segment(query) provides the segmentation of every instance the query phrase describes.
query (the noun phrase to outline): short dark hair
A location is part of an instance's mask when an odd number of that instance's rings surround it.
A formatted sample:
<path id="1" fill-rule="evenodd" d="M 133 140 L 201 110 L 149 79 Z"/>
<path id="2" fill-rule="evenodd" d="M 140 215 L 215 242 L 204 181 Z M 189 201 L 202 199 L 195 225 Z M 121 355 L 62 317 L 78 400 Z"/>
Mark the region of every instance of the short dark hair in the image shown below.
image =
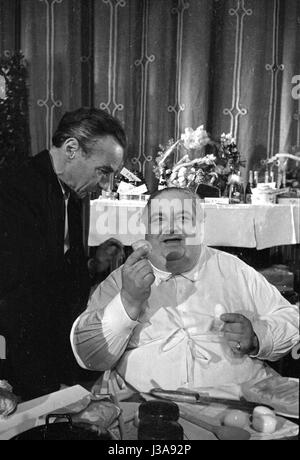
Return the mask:
<path id="1" fill-rule="evenodd" d="M 187 198 L 191 198 L 193 201 L 193 203 L 195 203 L 199 200 L 200 202 L 199 196 L 189 189 L 190 188 L 184 187 L 165 187 L 167 188 L 160 189 L 153 192 L 150 196 L 147 202 L 146 206 L 149 210 L 151 207 L 151 201 L 155 200 L 156 199 L 162 194 L 168 193 L 171 192 L 179 192 L 185 194 Z"/>
<path id="2" fill-rule="evenodd" d="M 157 190 L 151 194 L 143 211 L 142 215 L 142 219 L 145 219 L 145 216 L 148 221 L 148 227 L 151 214 L 151 210 L 153 207 L 152 203 L 156 200 L 162 195 L 168 194 L 174 192 L 178 192 L 184 194 L 187 199 L 191 199 L 192 201 L 192 206 L 193 212 L 195 212 L 197 208 L 197 202 L 200 203 L 200 197 L 188 188 L 184 187 L 168 187 L 161 189 Z"/>
<path id="3" fill-rule="evenodd" d="M 73 137 L 77 139 L 81 148 L 87 153 L 89 148 L 95 139 L 95 138 L 109 135 L 113 136 L 118 143 L 126 150 L 127 141 L 125 132 L 119 120 L 109 114 L 102 109 L 82 107 L 74 111 L 66 112 L 63 116 L 52 138 L 53 145 L 56 147 L 60 147 L 68 138 Z"/>

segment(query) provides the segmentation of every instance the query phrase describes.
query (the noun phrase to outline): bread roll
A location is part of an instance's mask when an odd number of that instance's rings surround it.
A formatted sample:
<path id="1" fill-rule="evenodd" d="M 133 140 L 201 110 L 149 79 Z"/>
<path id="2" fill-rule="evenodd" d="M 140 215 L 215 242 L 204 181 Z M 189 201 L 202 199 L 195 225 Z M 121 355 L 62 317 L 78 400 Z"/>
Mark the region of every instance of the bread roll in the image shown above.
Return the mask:
<path id="1" fill-rule="evenodd" d="M 10 414 L 16 409 L 17 405 L 17 398 L 12 392 L 12 387 L 6 381 L 2 380 L 1 382 L 0 380 L 0 420 L 6 417 Z"/>
<path id="2" fill-rule="evenodd" d="M 255 430 L 259 432 L 268 433 L 273 433 L 276 429 L 277 424 L 277 420 L 274 411 L 266 407 L 262 406 L 258 406 L 253 410 L 252 419 L 252 425 Z"/>

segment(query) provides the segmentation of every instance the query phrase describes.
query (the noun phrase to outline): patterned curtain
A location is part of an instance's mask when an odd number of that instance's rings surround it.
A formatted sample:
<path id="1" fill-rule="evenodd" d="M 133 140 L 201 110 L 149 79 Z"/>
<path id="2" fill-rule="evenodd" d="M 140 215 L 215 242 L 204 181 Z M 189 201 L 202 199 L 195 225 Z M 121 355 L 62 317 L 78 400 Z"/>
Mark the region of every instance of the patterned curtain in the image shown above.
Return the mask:
<path id="1" fill-rule="evenodd" d="M 156 182 L 152 172 L 153 163 L 160 144 L 164 144 L 171 138 L 177 138 L 188 126 L 195 128 L 203 123 L 213 137 L 219 137 L 222 132 L 231 132 L 236 138 L 239 149 L 247 162 L 247 168 L 261 168 L 260 161 L 280 151 L 290 152 L 300 146 L 300 100 L 292 96 L 293 78 L 300 73 L 300 2 L 296 0 L 11 0 L 0 0 L 0 53 L 20 48 L 25 55 L 29 73 L 31 151 L 35 153 L 50 145 L 52 132 L 63 113 L 83 105 L 92 105 L 103 108 L 119 118 L 124 124 L 129 137 L 128 167 L 142 171 L 150 189 L 154 189 Z"/>

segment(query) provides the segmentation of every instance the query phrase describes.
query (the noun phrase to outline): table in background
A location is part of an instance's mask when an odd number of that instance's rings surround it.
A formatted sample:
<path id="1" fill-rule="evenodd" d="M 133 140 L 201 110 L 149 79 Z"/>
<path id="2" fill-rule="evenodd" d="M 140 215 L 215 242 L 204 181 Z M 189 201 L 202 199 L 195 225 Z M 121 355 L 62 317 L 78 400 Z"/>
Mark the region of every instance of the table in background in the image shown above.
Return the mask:
<path id="1" fill-rule="evenodd" d="M 284 245 L 294 245 L 300 243 L 300 206 L 282 204 L 270 205 L 221 205 L 203 204 L 204 214 L 204 244 L 211 246 L 254 248 L 258 250 Z M 88 246 L 97 246 L 110 237 L 118 238 L 124 245 L 130 246 L 134 241 L 144 238 L 144 228 L 140 221 L 140 217 L 146 203 L 138 200 L 117 200 L 99 199 L 90 202 L 90 224 Z"/>

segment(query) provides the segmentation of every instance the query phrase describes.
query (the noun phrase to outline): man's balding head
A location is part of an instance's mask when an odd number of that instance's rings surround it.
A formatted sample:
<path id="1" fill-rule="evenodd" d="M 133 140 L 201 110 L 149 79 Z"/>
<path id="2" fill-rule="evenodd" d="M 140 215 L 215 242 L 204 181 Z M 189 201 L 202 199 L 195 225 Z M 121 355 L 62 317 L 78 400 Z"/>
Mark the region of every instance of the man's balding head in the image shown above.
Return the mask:
<path id="1" fill-rule="evenodd" d="M 146 238 L 151 244 L 153 249 L 149 259 L 158 269 L 174 272 L 185 272 L 191 269 L 196 263 L 200 254 L 200 245 L 203 239 L 203 211 L 198 197 L 188 189 L 176 188 L 175 187 L 161 190 L 152 195 L 148 202 L 143 215 L 143 221 L 146 227 Z"/>

